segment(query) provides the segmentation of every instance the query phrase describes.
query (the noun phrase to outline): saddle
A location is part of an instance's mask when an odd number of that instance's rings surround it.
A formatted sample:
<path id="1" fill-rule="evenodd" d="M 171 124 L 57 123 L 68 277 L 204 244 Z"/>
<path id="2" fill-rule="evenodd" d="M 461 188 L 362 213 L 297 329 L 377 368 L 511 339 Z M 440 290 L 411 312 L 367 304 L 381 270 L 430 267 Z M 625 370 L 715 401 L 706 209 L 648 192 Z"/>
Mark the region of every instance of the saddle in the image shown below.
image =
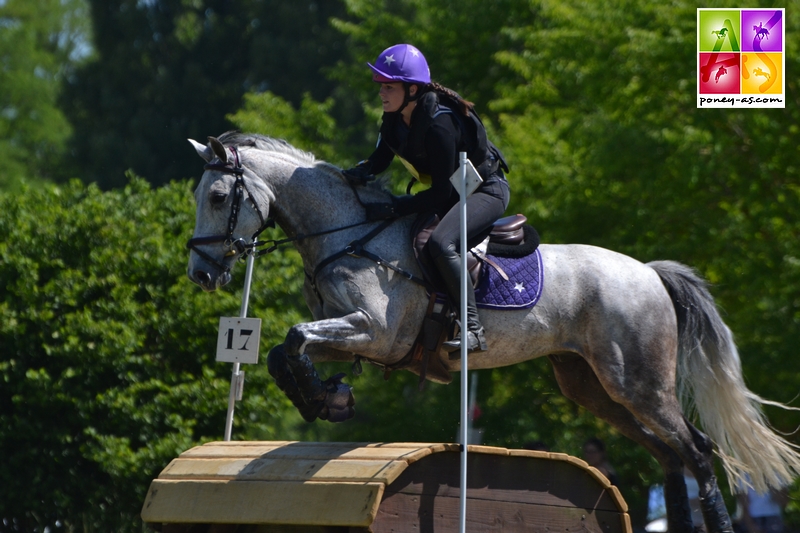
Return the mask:
<path id="1" fill-rule="evenodd" d="M 420 376 L 419 386 L 422 390 L 425 379 L 440 383 L 448 384 L 453 380 L 443 358 L 447 356 L 441 349 L 442 343 L 451 335 L 455 316 L 444 290 L 435 290 L 444 284 L 427 251 L 426 244 L 440 221 L 434 213 L 418 217 L 412 227 L 412 241 L 414 252 L 426 282 L 435 289 L 430 291 L 428 307 L 421 329 L 409 353 L 400 361 L 386 368 L 385 379 L 393 370 L 406 369 Z M 486 254 L 508 257 L 523 257 L 534 252 L 539 244 L 539 236 L 535 229 L 526 224 L 527 219 L 524 215 L 518 214 L 498 219 L 489 230 L 475 239 L 477 243 L 470 243 L 467 266 L 474 288 L 479 284 L 484 264 L 494 269 L 507 280 L 502 268 Z"/>
<path id="2" fill-rule="evenodd" d="M 486 264 L 494 268 L 505 277 L 501 267 L 490 259 L 487 254 L 502 256 L 521 257 L 532 253 L 539 246 L 539 237 L 534 228 L 526 224 L 528 218 L 521 214 L 517 214 L 498 219 L 488 231 L 476 237 L 473 242 L 468 243 L 470 250 L 467 257 L 467 267 L 473 287 L 477 287 L 483 270 L 481 265 Z M 412 228 L 412 243 L 416 258 L 425 279 L 434 287 L 442 287 L 443 283 L 438 271 L 432 263 L 427 250 L 426 245 L 432 233 L 438 225 L 440 219 L 434 213 L 418 217 Z"/>

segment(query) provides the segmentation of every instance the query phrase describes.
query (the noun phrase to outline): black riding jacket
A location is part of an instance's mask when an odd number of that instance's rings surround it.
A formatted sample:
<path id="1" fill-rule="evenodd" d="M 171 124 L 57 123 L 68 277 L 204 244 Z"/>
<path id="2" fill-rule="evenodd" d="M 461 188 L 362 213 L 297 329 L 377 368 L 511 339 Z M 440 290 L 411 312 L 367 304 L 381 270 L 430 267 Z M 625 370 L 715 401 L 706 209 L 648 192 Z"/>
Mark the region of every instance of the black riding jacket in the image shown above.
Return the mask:
<path id="1" fill-rule="evenodd" d="M 395 209 L 400 216 L 416 212 L 433 211 L 442 216 L 459 200 L 458 194 L 449 179 L 459 166 L 459 152 L 464 151 L 483 179 L 482 187 L 494 180 L 505 179 L 501 169 L 508 170 L 501 153 L 487 138 L 485 128 L 475 113 L 468 117 L 462 114 L 455 101 L 446 95 L 433 91 L 429 91 L 420 96 L 411 117 L 411 127 L 407 126 L 398 112 L 384 113 L 378 146 L 368 159 L 372 173 L 378 174 L 386 170 L 395 155 L 410 163 L 424 182 L 430 177 L 431 187 L 412 196 L 405 196 L 398 199 Z"/>

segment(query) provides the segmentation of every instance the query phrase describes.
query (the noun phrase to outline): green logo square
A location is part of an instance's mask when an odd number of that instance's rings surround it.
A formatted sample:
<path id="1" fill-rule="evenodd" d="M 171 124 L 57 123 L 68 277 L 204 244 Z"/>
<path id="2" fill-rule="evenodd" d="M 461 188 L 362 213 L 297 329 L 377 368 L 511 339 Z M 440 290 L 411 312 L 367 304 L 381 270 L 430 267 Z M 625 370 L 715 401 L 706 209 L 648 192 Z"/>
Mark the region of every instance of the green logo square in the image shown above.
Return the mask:
<path id="1" fill-rule="evenodd" d="M 698 47 L 701 52 L 729 51 L 740 52 L 740 10 L 719 9 L 699 9 L 698 14 Z"/>

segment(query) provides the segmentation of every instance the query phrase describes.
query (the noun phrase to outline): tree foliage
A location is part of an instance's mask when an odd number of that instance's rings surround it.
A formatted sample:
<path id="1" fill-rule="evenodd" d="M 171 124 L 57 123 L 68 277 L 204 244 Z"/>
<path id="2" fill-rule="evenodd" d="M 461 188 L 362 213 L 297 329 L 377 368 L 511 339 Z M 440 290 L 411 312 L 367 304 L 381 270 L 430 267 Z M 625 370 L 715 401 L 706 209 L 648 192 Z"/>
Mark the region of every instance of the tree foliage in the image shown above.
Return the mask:
<path id="1" fill-rule="evenodd" d="M 57 103 L 62 83 L 70 73 L 82 54 L 80 47 L 87 45 L 84 0 L 7 0 L 0 3 L 0 118 L 0 158 L 5 162 L 0 168 L 0 188 L 14 188 L 24 181 L 52 178 L 73 129 Z"/>
<path id="2" fill-rule="evenodd" d="M 185 181 L 153 190 L 138 177 L 121 190 L 107 193 L 77 183 L 24 189 L 21 195 L 0 194 L 0 287 L 0 437 L 0 531 L 137 531 L 138 516 L 149 482 L 177 454 L 201 441 L 222 439 L 231 366 L 213 362 L 219 316 L 238 316 L 240 294 L 225 290 L 211 297 L 191 284 L 185 274 L 187 255 L 184 245 L 194 226 L 191 192 Z M 300 315 L 295 296 L 302 278 L 296 257 L 276 254 L 261 263 L 254 274 L 259 281 L 251 296 L 252 314 L 264 318 L 263 345 L 275 345 Z M 248 395 L 239 407 L 235 438 L 281 438 L 299 419 L 260 366 L 246 368 Z M 240 277 L 231 286 L 241 287 Z"/>
<path id="3" fill-rule="evenodd" d="M 340 1 L 285 2 L 278 0 L 162 0 L 145 2 L 137 0 L 90 0 L 97 59 L 81 67 L 68 85 L 62 104 L 77 132 L 71 142 L 72 153 L 68 170 L 88 182 L 96 182 L 105 188 L 123 185 L 125 170 L 132 169 L 156 185 L 187 177 L 186 168 L 193 162 L 191 154 L 173 150 L 188 138 L 202 138 L 231 129 L 224 116 L 240 107 L 245 91 L 272 91 L 297 105 L 304 91 L 322 99 L 328 95 L 332 84 L 319 74 L 322 67 L 330 65 L 344 53 L 341 41 L 326 21 L 332 16 L 345 16 Z"/>
<path id="4" fill-rule="evenodd" d="M 612 248 L 643 260 L 676 259 L 696 267 L 717 287 L 714 291 L 739 342 L 749 380 L 754 389 L 774 398 L 776 378 L 785 393 L 776 400 L 791 401 L 799 384 L 795 352 L 797 329 L 798 301 L 785 287 L 798 287 L 797 244 L 800 227 L 792 214 L 800 207 L 797 160 L 800 129 L 795 125 L 800 117 L 797 106 L 788 104 L 786 109 L 723 110 L 695 109 L 695 5 L 623 1 L 588 5 L 566 2 L 541 2 L 542 16 L 535 25 L 508 30 L 524 45 L 525 53 L 502 52 L 496 57 L 527 79 L 525 84 L 506 85 L 493 106 L 503 115 L 503 140 L 517 171 L 514 208 L 533 214 L 547 240 L 558 242 L 583 242 Z M 797 39 L 790 16 L 786 20 L 787 72 L 798 67 Z M 798 99 L 798 82 L 786 80 L 787 102 Z M 792 416 L 779 424 L 783 430 L 793 431 Z M 777 374 L 768 372 L 768 368 L 782 369 Z"/>

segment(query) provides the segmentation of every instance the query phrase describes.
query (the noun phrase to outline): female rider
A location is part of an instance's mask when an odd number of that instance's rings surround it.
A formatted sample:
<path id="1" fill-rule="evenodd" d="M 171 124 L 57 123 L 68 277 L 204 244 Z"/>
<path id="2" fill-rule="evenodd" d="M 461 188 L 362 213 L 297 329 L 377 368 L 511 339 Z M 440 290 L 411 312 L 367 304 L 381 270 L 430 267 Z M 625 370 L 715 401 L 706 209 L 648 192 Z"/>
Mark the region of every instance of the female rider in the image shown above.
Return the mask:
<path id="1" fill-rule="evenodd" d="M 454 305 L 460 306 L 460 215 L 456 206 L 460 197 L 449 180 L 459 165 L 459 152 L 464 151 L 484 181 L 467 200 L 467 233 L 470 246 L 476 244 L 487 235 L 493 223 L 502 216 L 509 202 L 509 186 L 502 171 L 509 171 L 500 151 L 488 140 L 483 125 L 473 109 L 473 105 L 451 90 L 432 82 L 427 62 L 420 50 L 408 44 L 399 44 L 382 51 L 374 65 L 367 63 L 373 72 L 373 80 L 381 84 L 379 93 L 384 111 L 377 148 L 367 159 L 345 172 L 350 178 L 361 179 L 384 172 L 396 155 L 415 177 L 431 187 L 414 195 L 394 197 L 391 203 L 367 204 L 367 219 L 377 220 L 425 212 L 435 212 L 441 220 L 427 243 L 432 260 L 445 282 L 447 293 Z M 468 290 L 467 343 L 468 351 L 483 351 L 487 349 L 484 333 L 475 302 L 474 291 Z M 459 332 L 454 339 L 443 344 L 447 351 L 459 350 L 463 333 Z"/>

